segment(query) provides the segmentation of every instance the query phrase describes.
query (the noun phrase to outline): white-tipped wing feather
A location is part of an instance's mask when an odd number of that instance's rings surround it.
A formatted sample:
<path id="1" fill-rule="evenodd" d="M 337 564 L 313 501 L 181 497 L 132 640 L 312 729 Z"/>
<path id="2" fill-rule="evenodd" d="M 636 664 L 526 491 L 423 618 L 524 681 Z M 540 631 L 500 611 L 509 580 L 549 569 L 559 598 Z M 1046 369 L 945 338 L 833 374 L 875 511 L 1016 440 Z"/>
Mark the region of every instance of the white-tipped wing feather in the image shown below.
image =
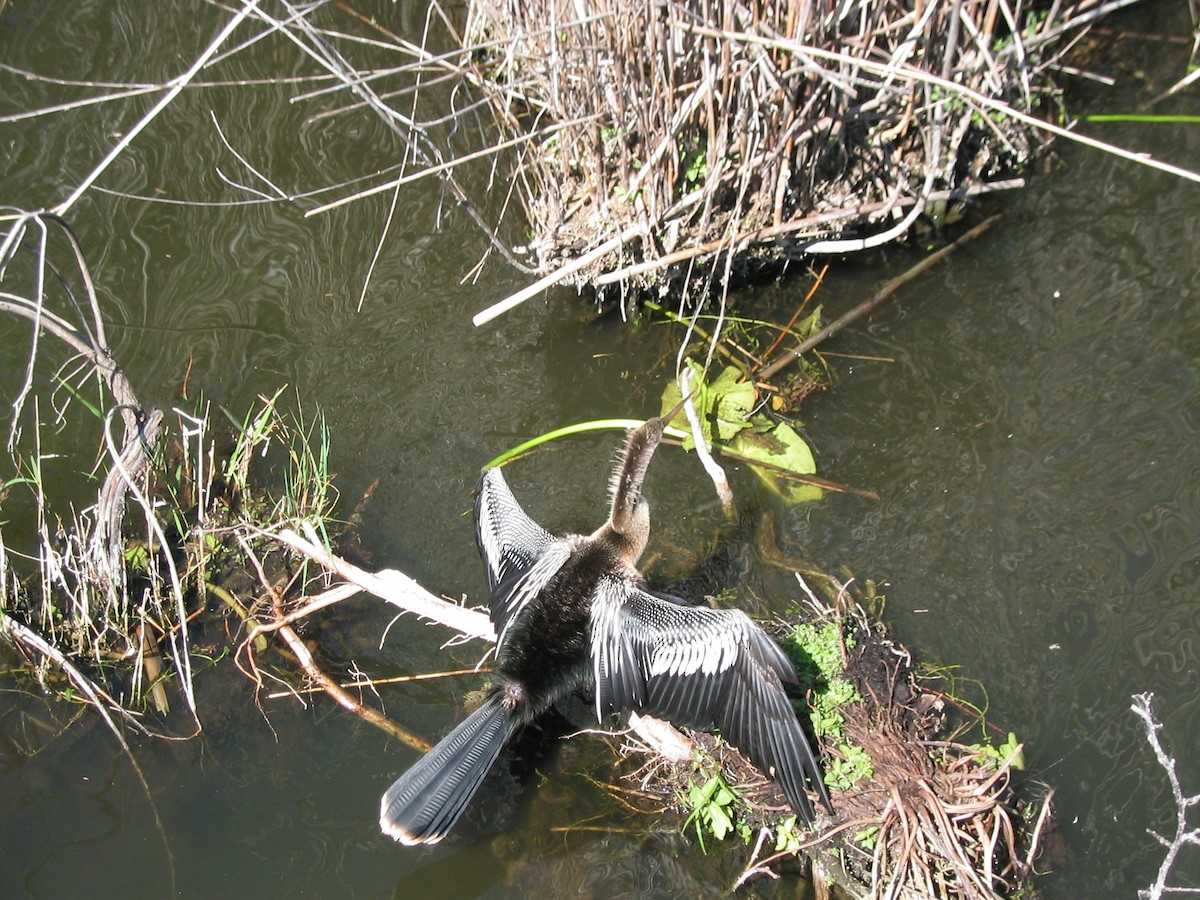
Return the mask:
<path id="1" fill-rule="evenodd" d="M 705 730 L 719 729 L 726 740 L 743 751 L 758 768 L 779 782 L 794 808 L 811 823 L 814 809 L 805 791 L 806 781 L 828 807 L 828 799 L 814 755 L 781 682 L 796 680 L 791 664 L 776 643 L 741 611 L 686 606 L 648 593 L 622 578 L 602 578 L 592 609 L 592 656 L 598 718 L 607 712 L 632 710 L 669 719 L 673 724 Z"/>
<path id="2" fill-rule="evenodd" d="M 484 562 L 490 590 L 516 573 L 528 570 L 556 539 L 528 516 L 512 494 L 498 467 L 485 471 L 476 489 L 475 513 L 476 533 L 480 554 Z"/>

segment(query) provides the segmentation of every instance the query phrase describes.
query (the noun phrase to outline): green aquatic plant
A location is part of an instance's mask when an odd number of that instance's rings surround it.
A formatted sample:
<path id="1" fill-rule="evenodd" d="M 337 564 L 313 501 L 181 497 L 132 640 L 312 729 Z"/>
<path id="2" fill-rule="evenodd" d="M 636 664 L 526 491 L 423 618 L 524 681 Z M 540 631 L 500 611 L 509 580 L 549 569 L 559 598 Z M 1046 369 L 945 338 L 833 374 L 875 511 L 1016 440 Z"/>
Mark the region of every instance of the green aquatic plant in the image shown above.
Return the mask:
<path id="1" fill-rule="evenodd" d="M 1015 733 L 1009 731 L 1004 742 L 998 746 L 994 746 L 985 738 L 980 742 L 968 745 L 973 750 L 993 768 L 998 768 L 1006 763 L 1014 769 L 1023 770 L 1025 766 L 1024 752 Z"/>
<path id="2" fill-rule="evenodd" d="M 853 788 L 862 780 L 871 778 L 874 774 L 873 760 L 864 748 L 847 743 L 841 743 L 836 746 L 839 755 L 831 756 L 827 761 L 823 777 L 827 786 L 842 791 L 847 791 Z"/>
<path id="3" fill-rule="evenodd" d="M 814 732 L 836 750 L 836 754 L 827 760 L 823 779 L 829 787 L 845 791 L 874 774 L 873 762 L 866 750 L 846 740 L 844 709 L 847 705 L 862 702 L 863 698 L 850 681 L 843 676 L 843 652 L 854 647 L 853 637 L 843 634 L 841 623 L 833 621 L 819 625 L 804 623 L 795 626 L 791 634 L 781 642 L 792 658 L 800 684 L 808 689 L 811 720 Z"/>
<path id="4" fill-rule="evenodd" d="M 776 853 L 797 853 L 803 843 L 803 837 L 797 826 L 797 819 L 796 815 L 790 815 L 779 822 L 775 829 L 775 842 L 774 849 Z"/>
<path id="5" fill-rule="evenodd" d="M 749 836 L 749 826 L 735 821 L 735 809 L 739 798 L 736 792 L 726 781 L 720 771 L 715 771 L 701 785 L 689 779 L 687 793 L 681 796 L 681 802 L 692 811 L 683 824 L 683 829 L 694 826 L 701 850 L 707 852 L 704 841 L 705 831 L 721 841 L 735 830 L 746 840 Z M 701 763 L 697 760 L 698 769 Z"/>
<path id="6" fill-rule="evenodd" d="M 790 424 L 772 419 L 758 410 L 759 400 L 757 388 L 734 366 L 727 367 L 710 381 L 705 381 L 703 368 L 691 359 L 684 361 L 691 372 L 691 397 L 700 425 L 701 436 L 707 445 L 720 444 L 724 449 L 746 461 L 766 485 L 790 504 L 819 499 L 822 488 L 781 478 L 780 474 L 803 477 L 816 474 L 816 464 L 811 449 Z M 676 406 L 681 398 L 678 384 L 673 382 L 664 389 L 660 405 L 664 412 Z M 694 438 L 690 435 L 684 441 L 685 450 L 694 448 Z"/>
<path id="7" fill-rule="evenodd" d="M 1200 116 L 1194 115 L 1160 115 L 1138 114 L 1091 114 L 1080 117 L 1082 121 L 1105 123 L 1114 123 L 1163 124 L 1200 124 Z"/>
<path id="8" fill-rule="evenodd" d="M 542 445 L 561 438 L 597 430 L 625 430 L 638 427 L 645 423 L 640 420 L 620 418 L 588 421 L 551 430 L 518 445 L 490 460 L 482 466 L 481 471 L 500 466 Z M 687 438 L 686 432 L 670 426 L 664 429 L 664 434 L 680 439 Z"/>

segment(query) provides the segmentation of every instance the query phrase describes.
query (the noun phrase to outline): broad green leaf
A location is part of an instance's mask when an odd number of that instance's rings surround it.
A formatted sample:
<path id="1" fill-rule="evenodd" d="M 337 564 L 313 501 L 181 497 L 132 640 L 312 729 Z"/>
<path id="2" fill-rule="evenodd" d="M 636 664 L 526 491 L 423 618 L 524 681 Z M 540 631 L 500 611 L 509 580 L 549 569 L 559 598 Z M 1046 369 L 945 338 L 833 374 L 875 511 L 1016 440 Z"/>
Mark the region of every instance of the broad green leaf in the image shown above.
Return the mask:
<path id="1" fill-rule="evenodd" d="M 714 396 L 715 404 L 714 410 L 718 437 L 724 441 L 728 441 L 749 425 L 748 419 L 757 401 L 757 390 L 751 382 L 739 381 L 741 375 L 736 368 L 728 367 L 709 387 L 709 393 Z"/>
<path id="2" fill-rule="evenodd" d="M 732 821 L 730 817 L 723 807 L 714 804 L 709 807 L 710 830 L 719 840 L 723 840 L 733 826 Z"/>
<path id="3" fill-rule="evenodd" d="M 793 331 L 804 340 L 817 331 L 820 326 L 822 307 L 818 305 L 810 314 L 793 326 Z"/>
<path id="4" fill-rule="evenodd" d="M 737 434 L 729 444 L 731 450 L 752 460 L 769 464 L 799 475 L 810 475 L 816 472 L 815 460 L 807 443 L 786 423 L 778 423 L 767 432 L 759 432 L 747 429 Z M 819 487 L 792 482 L 782 478 L 770 470 L 751 466 L 766 484 L 786 501 L 793 504 L 819 499 L 823 493 Z"/>
<path id="5" fill-rule="evenodd" d="M 714 425 L 717 439 L 727 441 L 737 433 L 748 427 L 748 418 L 757 401 L 757 391 L 751 382 L 741 381 L 741 374 L 735 367 L 728 367 L 711 383 L 703 382 L 703 368 L 690 359 L 685 362 L 692 375 L 690 380 L 693 406 L 701 423 L 701 430 L 706 443 L 712 445 L 714 438 Z M 660 415 L 666 414 L 679 403 L 681 396 L 677 383 L 671 382 L 663 391 Z M 693 440 L 684 440 L 684 448 L 690 450 L 694 448 Z"/>

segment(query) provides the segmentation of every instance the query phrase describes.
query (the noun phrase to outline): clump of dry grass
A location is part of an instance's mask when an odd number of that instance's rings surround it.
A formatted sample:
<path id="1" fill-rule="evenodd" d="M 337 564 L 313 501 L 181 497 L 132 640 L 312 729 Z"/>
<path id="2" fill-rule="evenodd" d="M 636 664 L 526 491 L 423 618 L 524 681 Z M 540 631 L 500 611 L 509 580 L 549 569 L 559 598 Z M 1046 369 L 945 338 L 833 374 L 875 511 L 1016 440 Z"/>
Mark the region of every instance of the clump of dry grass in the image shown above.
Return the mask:
<path id="1" fill-rule="evenodd" d="M 1092 2 L 1058 3 L 1046 14 L 1001 0 L 841 3 L 830 0 L 754 0 L 750 2 L 577 0 L 571 3 L 518 0 L 474 0 L 463 41 L 473 51 L 474 80 L 488 93 L 501 136 L 520 147 L 515 187 L 532 227 L 538 270 L 578 284 L 644 286 L 689 279 L 695 265 L 723 277 L 755 260 L 858 249 L 900 237 L 931 202 L 1014 183 L 1002 178 L 1027 162 L 1040 144 L 1029 115 L 1054 95 L 1047 76 L 1071 35 L 1106 8 Z"/>

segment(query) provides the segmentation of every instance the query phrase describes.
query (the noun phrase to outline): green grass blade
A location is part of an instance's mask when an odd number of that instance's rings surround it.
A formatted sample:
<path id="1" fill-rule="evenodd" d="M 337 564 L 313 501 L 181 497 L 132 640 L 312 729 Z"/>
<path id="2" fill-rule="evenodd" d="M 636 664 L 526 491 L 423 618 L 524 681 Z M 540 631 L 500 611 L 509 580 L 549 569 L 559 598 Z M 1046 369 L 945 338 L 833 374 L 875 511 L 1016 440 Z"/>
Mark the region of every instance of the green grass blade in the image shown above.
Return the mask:
<path id="1" fill-rule="evenodd" d="M 482 467 L 481 471 L 500 466 L 517 457 L 541 445 L 563 437 L 593 431 L 637 428 L 644 424 L 643 420 L 629 419 L 604 419 L 580 423 L 552 430 L 522 443 L 491 460 Z M 687 433 L 668 426 L 663 433 L 679 439 L 687 438 Z"/>

